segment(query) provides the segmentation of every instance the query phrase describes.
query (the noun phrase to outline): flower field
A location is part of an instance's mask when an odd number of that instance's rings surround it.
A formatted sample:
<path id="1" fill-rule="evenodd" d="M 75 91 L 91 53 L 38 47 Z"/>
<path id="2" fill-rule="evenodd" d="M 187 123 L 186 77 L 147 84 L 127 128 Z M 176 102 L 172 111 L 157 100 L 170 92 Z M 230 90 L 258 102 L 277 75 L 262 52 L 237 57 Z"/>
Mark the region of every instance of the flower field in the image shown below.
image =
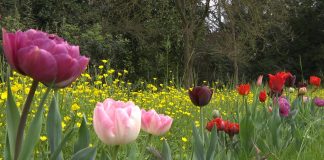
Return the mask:
<path id="1" fill-rule="evenodd" d="M 173 81 L 169 81 L 168 84 L 157 84 L 158 79 L 153 79 L 151 83 L 141 82 L 134 84 L 124 81 L 127 76 L 127 70 L 118 72 L 110 68 L 107 60 L 103 60 L 102 65 L 97 68 L 97 74 L 93 76 L 87 73 L 83 73 L 79 79 L 70 86 L 59 91 L 59 103 L 62 120 L 61 122 L 63 134 L 65 134 L 72 128 L 77 128 L 81 126 L 83 114 L 86 116 L 87 124 L 91 134 L 90 146 L 98 146 L 97 157 L 104 157 L 105 154 L 113 151 L 113 147 L 102 144 L 96 135 L 93 129 L 93 111 L 97 102 L 100 102 L 109 97 L 116 100 L 127 101 L 132 101 L 142 109 L 154 109 L 158 112 L 169 116 L 173 118 L 173 123 L 169 132 L 162 136 L 155 136 L 148 142 L 149 135 L 145 132 L 141 132 L 136 142 L 131 144 L 136 146 L 137 150 L 143 150 L 145 146 L 153 146 L 159 150 L 162 146 L 163 139 L 167 139 L 174 159 L 192 159 L 192 146 L 193 142 L 192 123 L 199 128 L 200 126 L 199 111 L 199 107 L 193 105 L 188 95 L 188 91 L 182 88 L 178 88 Z M 265 125 L 269 123 L 271 115 L 269 111 L 262 121 L 253 122 L 255 129 L 251 131 L 252 139 L 254 146 L 247 159 L 265 156 L 271 159 L 313 159 L 323 154 L 322 151 L 323 136 L 324 132 L 323 125 L 323 109 L 316 107 L 314 115 L 307 111 L 311 109 L 312 101 L 302 102 L 300 110 L 295 121 L 298 126 L 293 132 L 289 125 L 283 124 L 281 128 L 288 127 L 289 129 L 281 131 L 277 138 L 285 142 L 278 149 L 274 149 L 272 144 L 268 144 L 267 139 L 268 132 Z M 214 92 L 209 104 L 205 106 L 203 111 L 205 126 L 209 120 L 213 119 L 212 114 L 213 110 L 218 110 L 223 118 L 229 120 L 238 122 L 236 115 L 236 107 L 241 108 L 245 105 L 242 97 L 235 89 L 231 89 L 227 86 L 222 86 L 215 88 L 216 84 L 208 84 L 213 88 Z M 11 84 L 11 88 L 16 100 L 17 106 L 22 106 L 28 94 L 33 79 L 14 73 L 10 78 Z M 269 98 L 264 104 L 258 101 L 258 91 L 268 86 L 257 86 L 253 85 L 250 92 L 247 96 L 247 107 L 255 107 L 255 112 L 263 113 L 265 107 L 271 105 Z M 46 123 L 43 124 L 40 140 L 35 148 L 34 153 L 35 158 L 40 159 L 47 159 L 50 153 L 48 152 L 49 146 L 46 134 Z M 0 106 L 2 109 L 1 116 L 0 131 L 6 131 L 6 126 L 5 122 L 6 116 L 5 110 L 7 95 L 6 83 L 1 83 L 0 87 L 1 89 Z M 46 93 L 46 86 L 42 85 L 35 93 L 35 100 L 32 106 L 28 121 L 35 116 L 36 110 L 36 104 L 40 102 L 42 94 Z M 224 150 L 218 152 L 218 158 L 222 159 L 226 157 L 230 159 L 237 156 L 234 152 L 240 152 L 234 147 L 232 151 L 228 145 L 219 146 Z M 72 138 L 63 149 L 63 153 L 67 157 L 73 153 L 73 146 L 76 139 Z M 315 96 L 320 97 L 324 97 L 324 90 L 320 89 L 312 93 L 306 93 L 308 97 Z M 128 146 L 122 146 L 121 153 L 119 159 L 124 159 L 129 148 Z M 299 133 L 299 139 L 290 137 L 288 132 Z M 49 102 L 45 104 L 45 120 L 49 107 Z M 4 152 L 5 142 L 1 141 L 0 150 Z M 291 99 L 297 95 L 297 90 L 290 93 Z M 0 135 L 1 139 L 5 139 L 5 132 L 1 132 Z M 241 137 L 234 136 L 234 141 L 239 141 Z M 281 123 L 287 123 L 283 118 Z M 296 146 L 297 140 L 300 145 Z M 240 130 L 244 130 L 242 125 Z M 146 157 L 151 156 L 147 153 Z M 207 130 L 205 134 L 209 134 Z M 234 144 L 238 146 L 241 144 Z"/>
<path id="2" fill-rule="evenodd" d="M 10 33 L 3 29 L 3 46 L 6 62 L 1 59 L 0 105 L 1 109 L 0 136 L 2 140 L 0 147 L 4 160 L 18 160 L 41 159 L 58 160 L 67 159 L 78 160 L 157 159 L 161 160 L 182 159 L 208 160 L 219 159 L 316 159 L 323 156 L 322 149 L 324 129 L 323 124 L 324 91 L 321 87 L 321 78 L 314 75 L 305 80 L 296 83 L 296 76 L 289 72 L 283 71 L 267 75 L 267 81 L 263 82 L 263 75 L 259 76 L 256 82 L 234 85 L 220 85 L 218 81 L 208 84 L 206 80 L 199 86 L 197 85 L 187 89 L 180 87 L 173 78 L 169 79 L 154 78 L 149 81 L 134 80 L 134 84 L 129 81 L 128 70 L 115 70 L 111 68 L 109 60 L 101 60 L 99 66 L 88 65 L 90 58 L 80 55 L 79 46 L 72 45 L 56 35 L 32 29 L 22 32 Z"/>

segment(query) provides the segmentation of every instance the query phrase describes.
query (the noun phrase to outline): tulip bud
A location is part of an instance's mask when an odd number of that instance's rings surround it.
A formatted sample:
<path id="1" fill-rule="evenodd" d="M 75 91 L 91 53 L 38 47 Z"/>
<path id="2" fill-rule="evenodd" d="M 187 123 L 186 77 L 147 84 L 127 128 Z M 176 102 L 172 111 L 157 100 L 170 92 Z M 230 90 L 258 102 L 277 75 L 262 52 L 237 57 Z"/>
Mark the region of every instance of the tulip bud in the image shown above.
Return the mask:
<path id="1" fill-rule="evenodd" d="M 257 80 L 256 84 L 257 86 L 261 86 L 262 85 L 263 75 L 260 75 Z"/>
<path id="2" fill-rule="evenodd" d="M 217 118 L 221 117 L 219 110 L 213 110 L 212 112 L 212 116 L 213 118 Z"/>
<path id="3" fill-rule="evenodd" d="M 271 113 L 273 110 L 271 106 L 269 106 L 268 109 L 269 112 Z"/>
<path id="4" fill-rule="evenodd" d="M 298 94 L 299 95 L 305 95 L 307 92 L 307 88 L 305 87 L 301 87 L 300 89 L 299 87 Z"/>
<path id="5" fill-rule="evenodd" d="M 193 104 L 197 106 L 202 107 L 206 105 L 210 102 L 213 92 L 213 91 L 206 86 L 197 86 L 193 88 L 194 89 L 188 91 L 189 95 L 190 98 Z"/>
<path id="6" fill-rule="evenodd" d="M 148 133 L 149 133 L 156 136 L 160 136 L 168 132 L 172 124 L 173 119 L 170 117 L 162 114 L 158 114 L 153 108 L 153 110 L 145 111 L 143 108 L 141 112 L 142 113 L 141 124 L 141 129 Z"/>
<path id="7" fill-rule="evenodd" d="M 290 93 L 292 93 L 296 90 L 292 87 L 290 87 L 289 90 Z"/>

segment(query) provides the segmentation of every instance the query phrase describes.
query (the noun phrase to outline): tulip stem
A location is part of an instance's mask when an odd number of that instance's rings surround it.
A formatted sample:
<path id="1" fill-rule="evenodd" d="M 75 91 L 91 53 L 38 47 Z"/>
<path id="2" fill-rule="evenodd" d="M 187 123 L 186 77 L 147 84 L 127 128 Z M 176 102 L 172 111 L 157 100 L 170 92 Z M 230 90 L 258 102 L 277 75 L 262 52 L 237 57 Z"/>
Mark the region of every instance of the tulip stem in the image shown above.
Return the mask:
<path id="1" fill-rule="evenodd" d="M 200 107 L 200 122 L 201 132 L 201 136 L 203 144 L 204 146 L 204 129 L 203 114 L 203 109 L 204 108 Z"/>
<path id="2" fill-rule="evenodd" d="M 14 156 L 14 160 L 17 160 L 19 156 L 20 151 L 25 128 L 28 114 L 32 103 L 33 98 L 35 94 L 36 89 L 37 89 L 39 81 L 33 80 L 32 85 L 29 92 L 23 108 L 22 114 L 20 119 L 17 133 L 16 140 Z"/>
<path id="3" fill-rule="evenodd" d="M 118 151 L 120 147 L 121 146 L 117 145 L 115 147 L 114 145 L 114 150 L 112 156 L 112 160 L 117 160 L 118 158 L 117 154 L 118 156 Z"/>

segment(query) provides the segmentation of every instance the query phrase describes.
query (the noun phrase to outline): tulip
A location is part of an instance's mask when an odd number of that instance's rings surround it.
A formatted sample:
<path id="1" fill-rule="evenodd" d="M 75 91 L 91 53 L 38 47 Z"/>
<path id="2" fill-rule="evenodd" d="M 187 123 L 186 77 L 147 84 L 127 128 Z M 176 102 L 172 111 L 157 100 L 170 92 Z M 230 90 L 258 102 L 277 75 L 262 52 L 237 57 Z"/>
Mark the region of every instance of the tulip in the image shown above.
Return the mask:
<path id="1" fill-rule="evenodd" d="M 146 132 L 156 136 L 160 136 L 166 133 L 170 128 L 172 124 L 173 119 L 170 117 L 162 114 L 158 114 L 154 109 L 152 110 L 146 111 L 143 109 L 142 109 L 141 128 Z"/>
<path id="2" fill-rule="evenodd" d="M 290 74 L 288 71 L 286 80 L 285 85 L 287 87 L 293 87 L 295 85 L 296 77 L 296 76 L 291 74 L 291 72 Z"/>
<path id="3" fill-rule="evenodd" d="M 314 102 L 316 106 L 320 107 L 324 107 L 324 99 L 321 99 L 316 97 L 315 99 L 314 97 Z"/>
<path id="4" fill-rule="evenodd" d="M 250 91 L 250 85 L 248 84 L 242 84 L 238 86 L 237 89 L 237 90 L 239 94 L 245 96 L 243 95 L 248 95 Z"/>
<path id="5" fill-rule="evenodd" d="M 138 137 L 141 127 L 141 112 L 138 106 L 137 106 L 131 101 L 127 102 L 117 101 L 108 98 L 102 103 L 98 102 L 94 110 L 93 119 L 93 124 L 95 132 L 101 141 L 106 144 L 115 145 L 125 144 L 129 143 L 133 141 Z"/>
<path id="6" fill-rule="evenodd" d="M 299 95 L 305 95 L 307 92 L 307 88 L 305 87 L 301 87 L 300 89 L 299 87 L 298 94 Z"/>
<path id="7" fill-rule="evenodd" d="M 279 112 L 282 117 L 288 117 L 288 116 L 290 112 L 290 105 L 288 101 L 286 101 L 288 100 L 282 97 L 277 98 L 279 99 L 275 98 L 274 97 L 274 102 L 275 104 L 279 104 Z"/>
<path id="8" fill-rule="evenodd" d="M 218 132 L 219 131 L 223 131 L 225 129 L 225 125 L 224 121 L 220 118 L 216 118 L 207 123 L 206 128 L 208 131 L 211 131 L 214 126 L 216 126 Z"/>
<path id="9" fill-rule="evenodd" d="M 290 87 L 289 87 L 288 91 L 291 93 L 292 93 L 296 90 L 294 88 Z"/>
<path id="10" fill-rule="evenodd" d="M 39 81 L 46 85 L 50 85 L 54 82 L 54 87 L 59 88 L 65 87 L 75 81 L 87 67 L 89 59 L 84 56 L 80 56 L 79 46 L 74 46 L 69 44 L 61 38 L 55 35 L 32 29 L 30 29 L 24 32 L 18 31 L 15 33 L 8 33 L 4 28 L 2 30 L 4 54 L 11 68 L 23 75 L 27 75 L 37 81 Z"/>
<path id="11" fill-rule="evenodd" d="M 259 75 L 259 76 L 256 83 L 257 86 L 261 86 L 262 85 L 263 75 Z"/>
<path id="12" fill-rule="evenodd" d="M 259 101 L 261 102 L 265 102 L 267 98 L 267 95 L 265 90 L 264 90 L 260 92 L 259 97 Z"/>
<path id="13" fill-rule="evenodd" d="M 314 76 L 310 76 L 310 81 L 309 79 L 310 84 L 314 85 L 315 86 L 319 87 L 321 83 L 321 79 L 318 77 Z"/>
<path id="14" fill-rule="evenodd" d="M 210 101 L 213 94 L 213 91 L 207 87 L 205 86 L 197 86 L 195 87 L 191 90 L 189 90 L 189 96 L 193 104 L 197 106 L 202 107 L 208 104 Z"/>
<path id="15" fill-rule="evenodd" d="M 220 110 L 213 110 L 212 113 L 213 118 L 217 118 L 221 117 L 221 115 L 219 111 Z"/>
<path id="16" fill-rule="evenodd" d="M 231 138 L 236 134 L 240 133 L 239 132 L 240 127 L 238 123 L 234 123 L 228 122 L 226 123 L 226 127 L 225 131 L 230 137 Z"/>
<path id="17" fill-rule="evenodd" d="M 282 91 L 285 83 L 286 75 L 281 72 L 274 75 L 270 74 L 268 75 L 269 77 L 269 86 L 272 92 L 278 94 L 280 94 Z"/>

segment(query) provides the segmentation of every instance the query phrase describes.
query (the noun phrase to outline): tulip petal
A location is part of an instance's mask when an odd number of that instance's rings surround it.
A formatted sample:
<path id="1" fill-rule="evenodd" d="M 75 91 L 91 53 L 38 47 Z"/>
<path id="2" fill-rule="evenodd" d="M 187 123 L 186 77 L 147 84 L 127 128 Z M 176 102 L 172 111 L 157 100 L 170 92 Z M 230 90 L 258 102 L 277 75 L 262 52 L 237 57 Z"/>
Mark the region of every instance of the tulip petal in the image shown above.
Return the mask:
<path id="1" fill-rule="evenodd" d="M 3 28 L 2 29 L 2 37 L 3 41 L 4 54 L 7 60 L 11 67 L 12 68 L 19 71 L 17 66 L 17 59 L 15 53 L 16 52 L 15 49 L 15 34 L 9 33 Z"/>
<path id="2" fill-rule="evenodd" d="M 36 80 L 47 83 L 51 83 L 55 79 L 57 72 L 57 64 L 55 58 L 49 53 L 45 50 L 40 49 L 36 46 L 32 46 L 24 48 L 18 50 L 17 55 L 19 66 L 22 70 L 22 71 Z"/>
<path id="3" fill-rule="evenodd" d="M 116 136 L 113 131 L 114 129 L 114 125 L 110 117 L 105 113 L 104 108 L 102 103 L 97 103 L 96 107 L 94 111 L 93 118 L 93 122 L 94 128 L 98 136 L 103 142 L 108 143 L 109 143 L 110 139 L 115 137 Z"/>

